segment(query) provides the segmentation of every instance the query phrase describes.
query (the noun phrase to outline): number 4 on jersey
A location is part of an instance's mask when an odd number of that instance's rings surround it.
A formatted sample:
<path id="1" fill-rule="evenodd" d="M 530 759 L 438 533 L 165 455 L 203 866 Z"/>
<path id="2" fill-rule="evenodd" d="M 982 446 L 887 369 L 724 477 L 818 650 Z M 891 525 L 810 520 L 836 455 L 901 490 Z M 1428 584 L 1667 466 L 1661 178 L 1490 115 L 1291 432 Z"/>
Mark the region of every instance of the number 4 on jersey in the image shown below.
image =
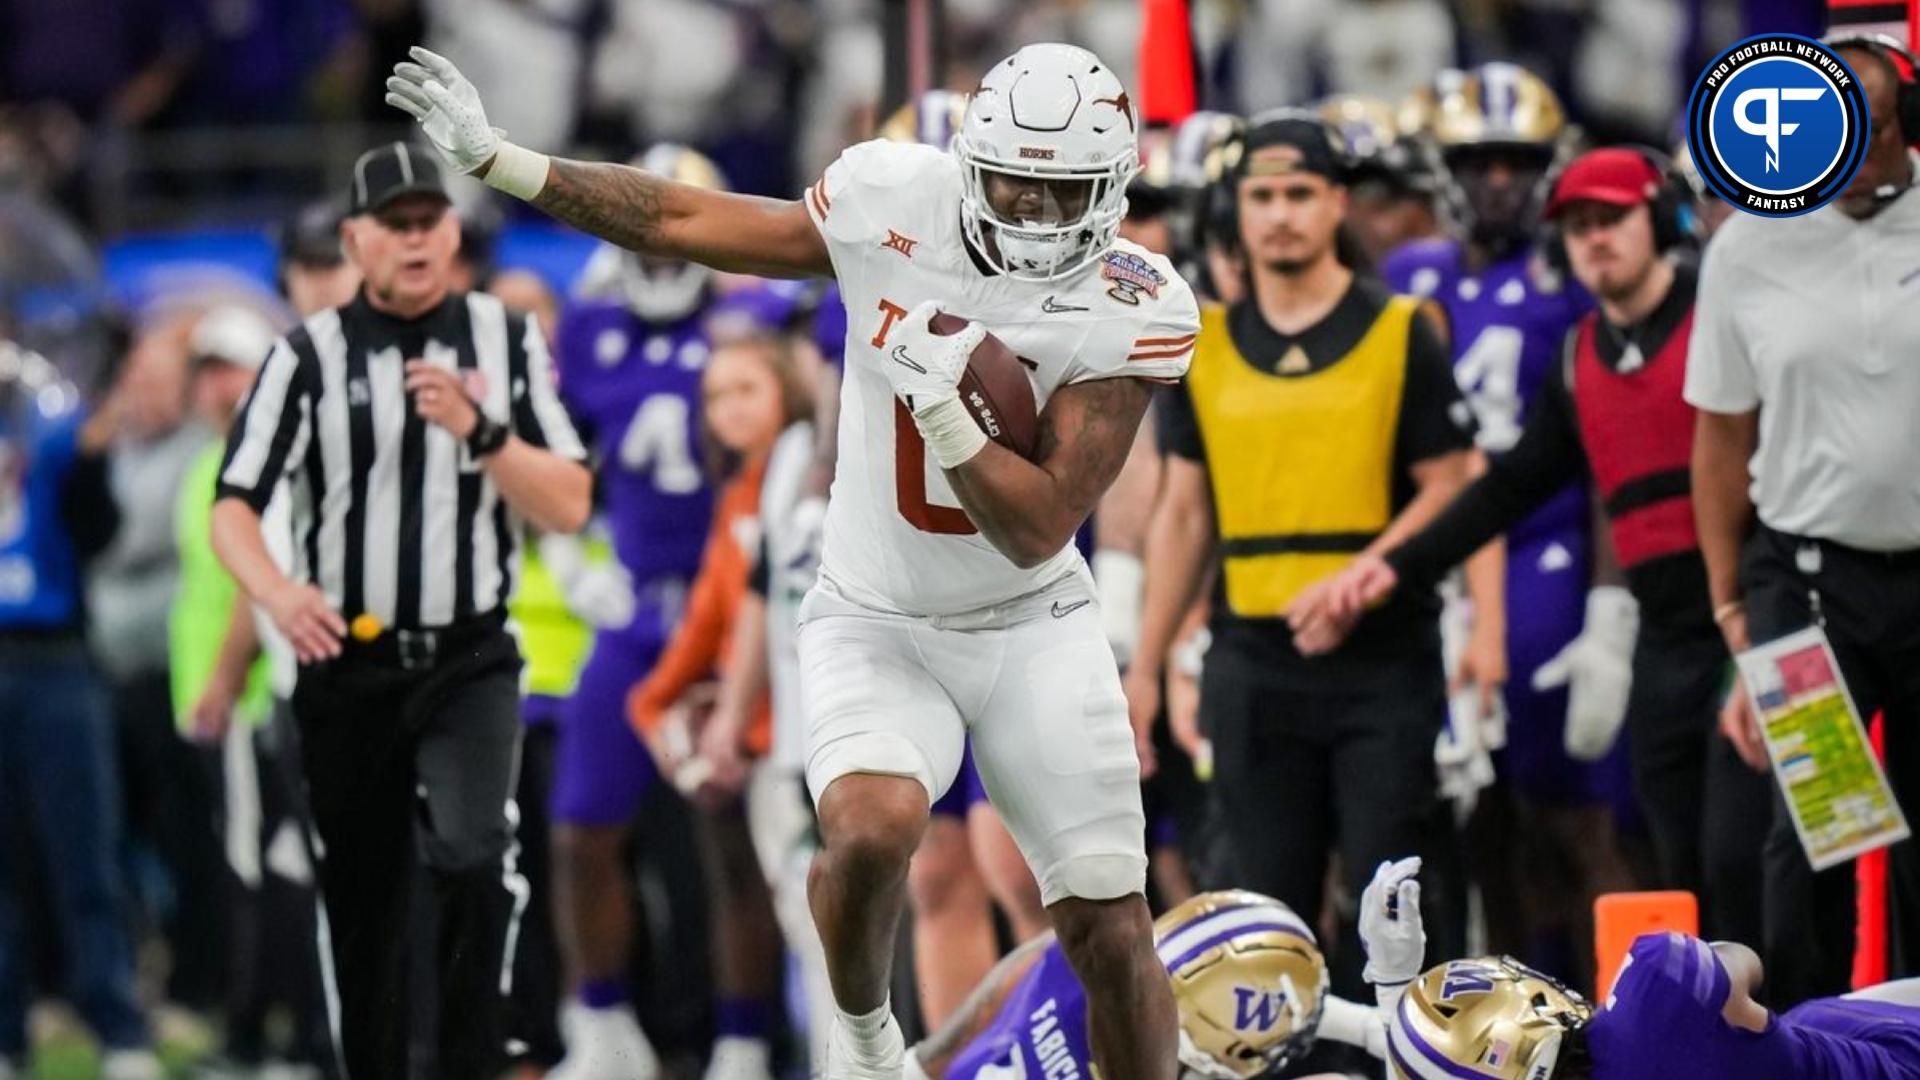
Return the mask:
<path id="1" fill-rule="evenodd" d="M 1517 443 L 1521 434 L 1519 376 L 1526 338 L 1520 328 L 1496 325 L 1485 328 L 1455 363 L 1456 381 L 1474 412 L 1479 428 L 1477 444 L 1488 452 L 1504 452 Z"/>
<path id="2" fill-rule="evenodd" d="M 620 443 L 619 458 L 622 468 L 641 473 L 651 467 L 653 485 L 661 494 L 688 495 L 701 487 L 703 476 L 689 449 L 690 409 L 685 398 L 678 395 L 661 393 L 648 396 L 636 410 Z"/>

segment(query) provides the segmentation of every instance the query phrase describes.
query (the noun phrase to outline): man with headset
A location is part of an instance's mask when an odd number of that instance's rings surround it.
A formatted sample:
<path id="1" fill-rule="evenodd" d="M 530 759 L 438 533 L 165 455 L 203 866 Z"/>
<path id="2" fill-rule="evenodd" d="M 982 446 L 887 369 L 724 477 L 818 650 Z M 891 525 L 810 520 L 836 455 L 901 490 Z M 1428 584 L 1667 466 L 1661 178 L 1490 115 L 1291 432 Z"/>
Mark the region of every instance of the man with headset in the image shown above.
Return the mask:
<path id="1" fill-rule="evenodd" d="M 1920 139 L 1920 105 L 1904 53 L 1880 39 L 1854 39 L 1834 47 L 1859 78 L 1872 117 L 1864 160 L 1849 187 L 1830 206 L 1789 219 L 1763 219 L 1739 213 L 1718 232 L 1704 262 L 1684 396 L 1700 410 L 1693 456 L 1693 497 L 1716 622 L 1735 653 L 1811 625 L 1823 626 L 1854 702 L 1865 717 L 1884 709 L 1886 772 L 1896 798 L 1911 816 L 1920 809 L 1920 542 L 1920 428 L 1913 421 L 1920 399 L 1920 303 L 1916 303 L 1920 210 L 1908 144 Z M 1765 857 L 1766 937 L 1773 1003 L 1782 1006 L 1847 989 L 1854 948 L 1854 867 L 1849 863 L 1815 874 L 1801 848 L 1783 801 L 1777 800 Z M 1920 975 L 1920 846 L 1910 839 L 1890 848 L 1890 976 Z M 1744 694 L 1737 694 L 1722 724 L 1756 770 L 1767 768 L 1767 755 Z"/>
<path id="2" fill-rule="evenodd" d="M 1590 761 L 1611 747 L 1624 719 L 1638 798 L 1651 826 L 1664 887 L 1691 890 L 1701 897 L 1707 933 L 1739 941 L 1760 941 L 1759 866 L 1769 788 L 1765 778 L 1744 768 L 1716 725 L 1730 655 L 1710 616 L 1706 576 L 1688 497 L 1694 411 L 1682 398 L 1696 287 L 1695 273 L 1668 256 L 1687 243 L 1679 188 L 1662 157 L 1636 147 L 1592 150 L 1570 164 L 1552 190 L 1545 214 L 1557 227 L 1572 274 L 1600 305 L 1573 327 L 1517 443 L 1432 524 L 1382 557 L 1362 557 L 1346 572 L 1331 604 L 1339 617 L 1351 617 L 1400 588 L 1425 587 L 1492 537 L 1506 531 L 1572 482 L 1590 479 L 1598 490 L 1626 584 L 1596 587 L 1587 624 L 1602 632 L 1567 656 L 1575 670 L 1565 743 L 1572 758 Z"/>
<path id="3" fill-rule="evenodd" d="M 1435 800 L 1433 747 L 1446 715 L 1446 694 L 1433 593 L 1408 590 L 1339 647 L 1320 657 L 1303 652 L 1295 631 L 1312 645 L 1329 577 L 1362 552 L 1382 552 L 1421 527 L 1466 485 L 1473 465 L 1472 420 L 1454 381 L 1446 347 L 1414 301 L 1355 274 L 1336 254 L 1336 237 L 1347 210 L 1347 156 L 1337 134 L 1312 114 L 1285 112 L 1254 118 L 1220 192 L 1237 210 L 1231 237 L 1245 257 L 1244 301 L 1203 308 L 1193 366 L 1184 385 L 1163 400 L 1164 479 L 1148 530 L 1144 610 L 1138 646 L 1125 683 L 1137 732 L 1149 731 L 1159 705 L 1159 681 L 1176 627 L 1194 599 L 1217 544 L 1221 557 L 1201 699 L 1201 721 L 1214 746 L 1216 785 L 1244 884 L 1285 902 L 1311 926 L 1319 920 L 1329 854 L 1339 849 L 1351 891 L 1357 896 L 1377 862 L 1421 846 Z M 1498 580 L 1497 556 L 1481 581 Z"/>

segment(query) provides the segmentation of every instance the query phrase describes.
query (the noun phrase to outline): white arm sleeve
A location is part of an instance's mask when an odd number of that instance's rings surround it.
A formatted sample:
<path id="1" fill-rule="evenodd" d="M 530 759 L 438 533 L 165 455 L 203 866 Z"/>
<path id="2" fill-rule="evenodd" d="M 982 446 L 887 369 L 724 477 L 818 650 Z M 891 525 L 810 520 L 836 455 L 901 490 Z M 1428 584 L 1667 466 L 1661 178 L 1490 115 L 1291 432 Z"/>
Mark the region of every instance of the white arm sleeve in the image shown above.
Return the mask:
<path id="1" fill-rule="evenodd" d="M 1338 997 L 1330 996 L 1326 999 L 1317 1033 L 1319 1038 L 1362 1048 L 1377 1059 L 1385 1060 L 1386 1054 L 1384 1022 L 1379 1011 Z"/>

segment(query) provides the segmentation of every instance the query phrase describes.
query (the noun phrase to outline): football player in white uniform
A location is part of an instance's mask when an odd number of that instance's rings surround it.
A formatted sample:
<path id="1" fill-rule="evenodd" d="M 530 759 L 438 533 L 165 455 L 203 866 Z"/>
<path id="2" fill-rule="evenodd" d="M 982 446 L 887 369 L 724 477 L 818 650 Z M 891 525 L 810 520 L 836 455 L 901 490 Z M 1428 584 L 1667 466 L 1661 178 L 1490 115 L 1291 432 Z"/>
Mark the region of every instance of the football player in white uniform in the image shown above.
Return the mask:
<path id="1" fill-rule="evenodd" d="M 951 150 L 879 141 L 850 147 L 801 200 L 784 202 L 694 189 L 624 165 L 558 160 L 509 143 L 488 124 L 476 90 L 447 60 L 418 48 L 388 82 L 389 102 L 410 113 L 452 165 L 577 227 L 633 250 L 768 276 L 835 275 L 850 315 L 837 473 L 829 503 L 820 580 L 803 605 L 800 648 L 809 734 L 807 770 L 825 845 L 812 870 L 811 895 L 840 1010 L 827 1053 L 829 1080 L 900 1076 L 904 1046 L 887 999 L 887 980 L 908 859 L 970 736 L 981 777 L 1034 871 L 1067 958 L 1089 993 L 1093 1055 L 1108 1080 L 1169 1080 L 1176 1074 L 1177 1019 L 1144 899 L 1144 825 L 1132 729 L 1087 569 L 1070 539 L 1123 463 L 1156 381 L 1183 375 L 1198 328 L 1197 303 L 1166 259 L 1117 239 L 1127 184 L 1137 169 L 1136 117 L 1123 85 L 1095 55 L 1072 45 L 1029 45 L 985 74 Z M 988 440 L 956 392 L 971 353 L 988 329 L 1025 361 L 1042 417 L 1032 462 Z M 942 310 L 972 321 L 962 332 L 940 337 L 928 324 Z"/>

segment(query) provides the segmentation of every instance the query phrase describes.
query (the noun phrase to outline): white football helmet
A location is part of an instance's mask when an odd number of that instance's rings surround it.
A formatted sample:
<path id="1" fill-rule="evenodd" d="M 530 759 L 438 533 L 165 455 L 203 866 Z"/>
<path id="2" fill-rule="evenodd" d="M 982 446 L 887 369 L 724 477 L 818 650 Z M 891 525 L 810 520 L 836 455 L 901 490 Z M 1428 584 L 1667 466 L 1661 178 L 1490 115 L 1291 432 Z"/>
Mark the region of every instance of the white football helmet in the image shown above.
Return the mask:
<path id="1" fill-rule="evenodd" d="M 1026 46 L 990 70 L 970 99 L 962 127 L 952 146 L 962 165 L 964 226 L 968 239 L 1000 271 L 1025 280 L 1051 280 L 1071 274 L 1092 262 L 1113 245 L 1126 209 L 1125 189 L 1137 172 L 1136 117 L 1129 96 L 1117 76 L 1090 51 L 1073 45 L 1051 43 Z"/>
<path id="2" fill-rule="evenodd" d="M 674 323 L 691 315 L 704 303 L 713 274 L 709 268 L 693 262 L 642 255 L 606 244 L 582 274 L 581 294 L 613 296 L 624 300 L 629 309 L 643 321 L 654 324 Z M 728 191 L 728 183 L 715 163 L 698 151 L 678 143 L 659 143 L 631 162 L 635 167 L 666 178 L 713 191 Z"/>

